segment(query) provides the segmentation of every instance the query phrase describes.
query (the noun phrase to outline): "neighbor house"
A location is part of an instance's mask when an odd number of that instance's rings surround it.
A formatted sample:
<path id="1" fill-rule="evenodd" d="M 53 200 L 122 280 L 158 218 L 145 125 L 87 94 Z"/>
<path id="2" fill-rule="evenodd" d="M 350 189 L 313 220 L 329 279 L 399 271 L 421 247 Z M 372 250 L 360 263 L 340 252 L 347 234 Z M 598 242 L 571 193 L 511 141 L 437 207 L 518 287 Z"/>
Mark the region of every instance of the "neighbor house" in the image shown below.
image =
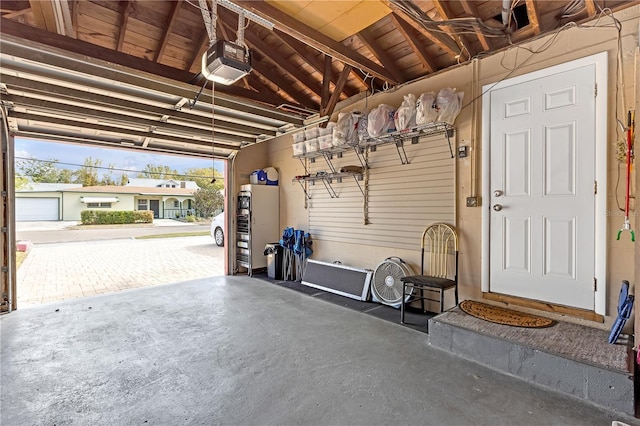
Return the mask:
<path id="1" fill-rule="evenodd" d="M 64 187 L 60 186 L 49 189 L 39 187 L 34 190 L 28 189 L 16 191 L 16 221 L 59 220 L 80 220 L 81 212 L 88 209 L 115 210 L 149 210 L 154 212 L 154 218 L 176 218 L 194 214 L 194 194 L 199 189 L 180 187 L 180 181 L 176 187 L 136 186 L 117 186 L 113 185 L 82 187 Z"/>

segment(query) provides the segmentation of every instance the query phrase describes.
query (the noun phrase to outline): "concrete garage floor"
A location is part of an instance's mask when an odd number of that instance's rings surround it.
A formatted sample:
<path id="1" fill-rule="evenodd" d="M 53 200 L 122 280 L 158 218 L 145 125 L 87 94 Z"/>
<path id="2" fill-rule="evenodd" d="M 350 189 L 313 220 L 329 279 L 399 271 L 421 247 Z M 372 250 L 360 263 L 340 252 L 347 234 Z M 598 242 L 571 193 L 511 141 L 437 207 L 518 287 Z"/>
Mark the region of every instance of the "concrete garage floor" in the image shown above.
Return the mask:
<path id="1" fill-rule="evenodd" d="M 247 276 L 211 278 L 131 290 L 26 308 L 1 317 L 1 425 L 206 425 L 365 424 L 369 425 L 410 424 L 449 425 L 610 425 L 613 419 L 636 425 L 635 419 L 605 411 L 428 347 L 428 335 Z"/>

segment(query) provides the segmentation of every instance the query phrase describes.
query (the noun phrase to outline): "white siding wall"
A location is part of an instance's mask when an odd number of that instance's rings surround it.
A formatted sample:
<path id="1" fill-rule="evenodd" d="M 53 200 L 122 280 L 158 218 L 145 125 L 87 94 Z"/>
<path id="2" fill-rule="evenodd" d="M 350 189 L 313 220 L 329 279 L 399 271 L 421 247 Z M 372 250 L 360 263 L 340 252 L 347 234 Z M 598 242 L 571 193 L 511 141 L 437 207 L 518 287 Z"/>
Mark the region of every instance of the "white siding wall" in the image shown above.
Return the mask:
<path id="1" fill-rule="evenodd" d="M 423 231 L 430 223 L 442 221 L 455 225 L 455 160 L 451 155 L 446 137 L 442 135 L 421 137 L 418 144 L 404 143 L 409 163 L 403 165 L 394 144 L 378 146 L 376 151 L 369 153 L 369 171 L 368 224 L 364 225 L 365 217 L 364 197 L 353 178 L 345 177 L 341 184 L 333 181 L 332 185 L 339 198 L 331 198 L 321 181 L 307 187 L 311 198 L 309 205 L 309 228 L 314 240 L 342 243 L 356 243 L 382 247 L 414 250 L 420 246 L 420 239 Z M 349 151 L 340 158 L 334 158 L 333 163 L 337 170 L 344 165 L 361 165 L 355 153 Z M 307 165 L 312 174 L 318 171 L 330 171 L 324 159 L 320 158 Z M 451 141 L 455 151 L 455 134 Z M 365 179 L 359 185 L 365 190 Z"/>

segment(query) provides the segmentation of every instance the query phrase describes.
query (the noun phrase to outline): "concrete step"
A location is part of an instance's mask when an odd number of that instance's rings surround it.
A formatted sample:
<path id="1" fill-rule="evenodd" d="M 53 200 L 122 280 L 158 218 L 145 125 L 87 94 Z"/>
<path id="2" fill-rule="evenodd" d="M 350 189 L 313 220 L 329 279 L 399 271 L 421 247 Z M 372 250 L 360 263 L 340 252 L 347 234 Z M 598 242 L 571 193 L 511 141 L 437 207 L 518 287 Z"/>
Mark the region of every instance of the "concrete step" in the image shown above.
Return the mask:
<path id="1" fill-rule="evenodd" d="M 631 353 L 629 344 L 625 342 L 613 345 L 607 343 L 608 331 L 560 321 L 552 327 L 535 329 L 514 327 L 491 323 L 468 315 L 457 307 L 431 319 L 429 323 L 429 337 L 430 345 L 502 372 L 575 397 L 616 412 L 634 415 L 634 389 L 633 378 L 629 368 Z"/>

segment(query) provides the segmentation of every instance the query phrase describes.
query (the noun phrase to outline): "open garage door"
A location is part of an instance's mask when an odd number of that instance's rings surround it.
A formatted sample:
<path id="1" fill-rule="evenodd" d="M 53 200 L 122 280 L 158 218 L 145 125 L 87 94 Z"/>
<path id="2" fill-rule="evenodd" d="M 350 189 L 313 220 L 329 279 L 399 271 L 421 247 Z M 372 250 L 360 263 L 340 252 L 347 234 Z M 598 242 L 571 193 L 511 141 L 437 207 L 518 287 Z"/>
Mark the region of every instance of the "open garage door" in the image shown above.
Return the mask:
<path id="1" fill-rule="evenodd" d="M 29 221 L 50 221 L 59 220 L 59 198 L 16 198 L 15 204 L 16 206 L 16 221 L 20 222 Z"/>

